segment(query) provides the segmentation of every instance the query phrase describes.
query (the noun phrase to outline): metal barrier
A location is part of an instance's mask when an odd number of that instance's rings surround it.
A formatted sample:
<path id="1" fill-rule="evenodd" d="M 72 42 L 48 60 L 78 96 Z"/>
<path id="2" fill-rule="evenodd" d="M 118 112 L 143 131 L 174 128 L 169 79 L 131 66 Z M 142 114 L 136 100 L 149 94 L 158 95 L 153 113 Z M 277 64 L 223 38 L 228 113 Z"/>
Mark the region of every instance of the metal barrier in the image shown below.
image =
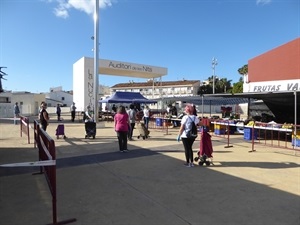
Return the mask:
<path id="1" fill-rule="evenodd" d="M 235 124 L 228 120 L 222 120 L 220 121 L 212 121 L 211 124 L 214 124 L 214 127 L 212 131 L 214 136 L 222 137 L 226 139 L 227 139 L 227 145 L 224 147 L 227 148 L 233 147 L 230 143 L 230 135 L 234 133 L 232 128 L 236 127 L 235 126 Z"/>
<path id="2" fill-rule="evenodd" d="M 29 123 L 29 119 L 27 117 L 21 116 L 20 117 L 20 136 L 22 137 L 23 132 L 27 137 L 28 139 L 28 144 L 30 144 L 30 136 L 29 127 L 30 127 Z"/>
<path id="3" fill-rule="evenodd" d="M 283 148 L 295 150 L 300 151 L 300 134 L 300 125 L 284 124 L 270 123 L 254 122 L 250 125 L 243 126 L 244 132 L 244 140 L 251 141 L 252 145 L 252 149 L 248 152 L 255 152 L 255 144 L 262 144 L 273 147 Z M 222 120 L 211 122 L 215 125 L 214 134 L 216 136 L 223 137 L 227 139 L 227 147 L 233 147 L 229 145 L 230 139 L 230 135 L 234 135 L 232 128 L 237 127 L 234 121 Z"/>
<path id="4" fill-rule="evenodd" d="M 298 125 L 287 124 L 267 123 L 255 122 L 252 127 L 252 141 L 257 140 L 257 143 L 263 144 L 268 146 L 298 150 L 297 147 L 300 147 L 300 142 L 299 144 L 300 136 L 300 126 Z"/>
<path id="5" fill-rule="evenodd" d="M 168 132 L 170 126 L 170 122 L 169 122 L 171 119 L 167 117 L 161 116 L 157 116 L 159 117 L 152 117 L 150 118 L 149 127 L 153 128 L 154 129 L 160 130 L 161 131 L 166 133 L 164 134 L 168 134 L 169 130 Z"/>
<path id="6" fill-rule="evenodd" d="M 34 136 L 35 142 L 38 148 L 39 156 L 39 161 L 41 162 L 40 171 L 41 172 L 37 174 L 44 174 L 48 184 L 52 197 L 52 207 L 53 215 L 52 213 L 53 223 L 54 225 L 71 223 L 76 221 L 76 219 L 75 218 L 63 221 L 57 222 L 57 208 L 56 179 L 56 161 L 55 144 L 53 139 L 42 129 L 41 129 L 39 124 L 35 119 L 34 121 Z"/>

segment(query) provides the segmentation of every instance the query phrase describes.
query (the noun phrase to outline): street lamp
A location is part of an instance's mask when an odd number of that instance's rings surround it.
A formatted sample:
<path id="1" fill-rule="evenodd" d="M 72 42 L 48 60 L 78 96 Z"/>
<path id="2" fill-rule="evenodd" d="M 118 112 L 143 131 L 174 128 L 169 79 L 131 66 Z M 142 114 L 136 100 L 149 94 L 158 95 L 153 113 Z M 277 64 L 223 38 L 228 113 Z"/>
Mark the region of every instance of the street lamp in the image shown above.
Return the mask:
<path id="1" fill-rule="evenodd" d="M 213 94 L 215 94 L 215 68 L 218 64 L 217 59 L 213 57 L 212 59 L 212 63 L 213 75 Z"/>
<path id="2" fill-rule="evenodd" d="M 98 123 L 99 117 L 98 118 L 99 110 L 98 112 L 99 107 L 98 98 L 99 78 L 98 79 L 99 72 L 98 74 L 99 68 L 99 36 L 98 38 L 99 30 L 99 0 L 95 0 L 94 19 L 94 35 L 92 39 L 94 42 L 94 88 L 93 92 L 94 96 L 94 121 Z"/>

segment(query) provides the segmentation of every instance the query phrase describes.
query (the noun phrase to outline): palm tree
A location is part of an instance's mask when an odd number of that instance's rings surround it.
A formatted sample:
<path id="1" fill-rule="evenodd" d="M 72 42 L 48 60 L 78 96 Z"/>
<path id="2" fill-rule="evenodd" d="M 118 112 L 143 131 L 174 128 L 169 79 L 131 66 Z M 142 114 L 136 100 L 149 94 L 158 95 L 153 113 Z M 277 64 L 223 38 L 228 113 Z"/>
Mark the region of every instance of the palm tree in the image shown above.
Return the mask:
<path id="1" fill-rule="evenodd" d="M 248 74 L 248 64 L 245 64 L 244 66 L 238 69 L 238 73 L 241 75 L 245 75 Z"/>
<path id="2" fill-rule="evenodd" d="M 218 80 L 218 85 L 220 89 L 219 88 L 219 93 L 223 93 L 221 92 L 227 93 L 227 91 L 231 89 L 231 81 L 233 80 L 227 80 L 227 78 L 220 78 L 222 79 Z"/>
<path id="3" fill-rule="evenodd" d="M 244 82 L 248 82 L 248 64 L 245 64 L 244 66 L 238 69 L 238 73 L 241 75 L 243 75 L 244 81 Z"/>

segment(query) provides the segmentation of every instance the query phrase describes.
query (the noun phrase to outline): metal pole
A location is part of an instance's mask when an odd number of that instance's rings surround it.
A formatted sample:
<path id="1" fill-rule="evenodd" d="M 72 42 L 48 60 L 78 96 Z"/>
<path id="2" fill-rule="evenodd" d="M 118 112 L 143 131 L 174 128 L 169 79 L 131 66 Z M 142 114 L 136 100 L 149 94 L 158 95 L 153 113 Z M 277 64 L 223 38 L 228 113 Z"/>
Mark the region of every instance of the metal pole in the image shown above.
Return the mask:
<path id="1" fill-rule="evenodd" d="M 294 122 L 296 126 L 297 124 L 297 93 L 298 92 L 294 91 L 294 96 L 295 94 L 294 100 L 295 98 L 294 111 L 295 109 L 294 114 L 295 112 L 294 118 Z M 296 133 L 296 128 L 295 131 Z"/>
<path id="2" fill-rule="evenodd" d="M 204 108 L 203 95 L 201 96 L 202 98 L 202 119 L 204 117 L 203 112 L 204 114 Z"/>
<path id="3" fill-rule="evenodd" d="M 98 73 L 99 65 L 99 40 L 98 36 L 99 28 L 99 0 L 95 0 L 94 19 L 94 121 L 97 122 L 98 122 L 99 116 L 98 117 L 99 111 L 98 94 L 99 84 Z"/>
<path id="4" fill-rule="evenodd" d="M 213 75 L 213 94 L 215 94 L 215 68 L 218 63 L 217 64 L 217 60 L 214 56 L 212 59 L 212 63 Z"/>
<path id="5" fill-rule="evenodd" d="M 295 142 L 294 143 L 294 147 L 296 147 L 296 143 L 297 135 L 296 137 L 297 133 L 297 93 L 298 92 L 294 91 L 294 96 L 295 94 L 294 98 L 295 102 L 294 103 L 294 138 Z"/>

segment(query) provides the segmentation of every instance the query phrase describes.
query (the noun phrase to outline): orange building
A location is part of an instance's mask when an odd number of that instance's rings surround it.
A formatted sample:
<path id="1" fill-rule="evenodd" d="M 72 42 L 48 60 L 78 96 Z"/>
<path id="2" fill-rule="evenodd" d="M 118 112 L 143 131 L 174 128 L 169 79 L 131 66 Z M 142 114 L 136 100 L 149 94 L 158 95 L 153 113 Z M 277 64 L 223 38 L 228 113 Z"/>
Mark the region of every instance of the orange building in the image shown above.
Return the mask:
<path id="1" fill-rule="evenodd" d="M 296 117 L 299 123 L 300 117 L 297 108 L 299 108 L 300 102 L 300 38 L 298 38 L 264 53 L 248 61 L 248 74 L 244 76 L 243 92 L 254 97 L 260 95 L 260 97 L 273 113 L 278 121 L 279 122 L 292 122 Z"/>
<path id="2" fill-rule="evenodd" d="M 300 37 L 294 40 L 278 47 L 256 57 L 248 61 L 248 72 L 249 82 L 280 81 L 289 80 L 300 79 Z"/>

